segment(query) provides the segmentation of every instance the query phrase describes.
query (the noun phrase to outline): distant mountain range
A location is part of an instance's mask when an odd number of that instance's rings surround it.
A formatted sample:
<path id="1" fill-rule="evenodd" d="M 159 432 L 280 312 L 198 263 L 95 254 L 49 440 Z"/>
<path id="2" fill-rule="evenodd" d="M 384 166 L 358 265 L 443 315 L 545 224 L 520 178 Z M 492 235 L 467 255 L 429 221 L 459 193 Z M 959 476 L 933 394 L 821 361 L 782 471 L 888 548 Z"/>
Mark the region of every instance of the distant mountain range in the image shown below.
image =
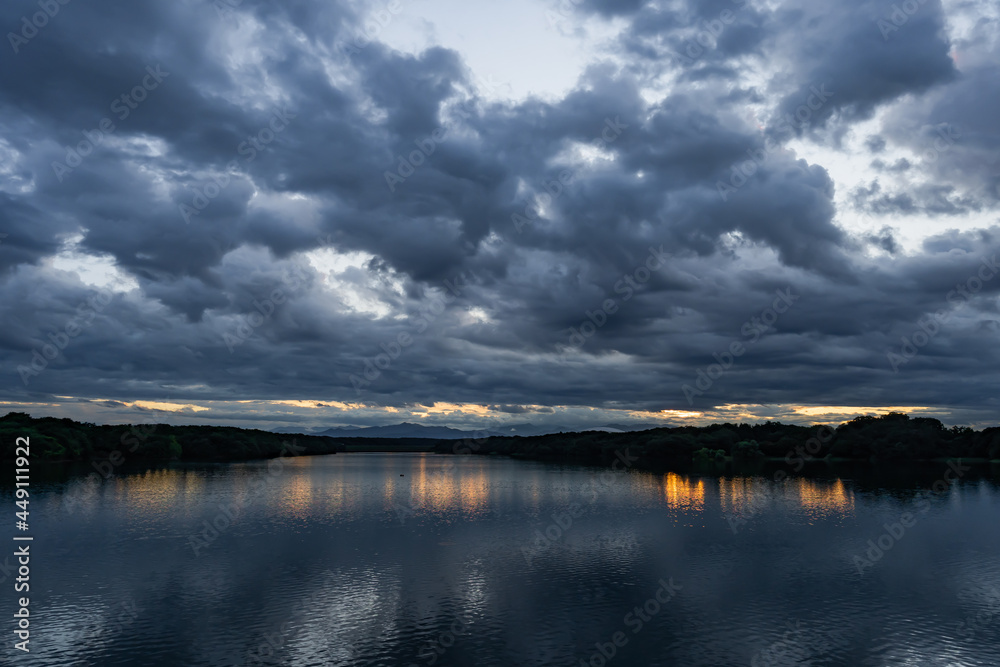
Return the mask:
<path id="1" fill-rule="evenodd" d="M 284 427 L 274 430 L 280 433 L 301 433 L 312 435 L 351 438 L 417 438 L 440 439 L 460 439 L 483 436 L 483 432 L 475 430 L 464 430 L 441 426 L 427 426 L 420 424 L 404 422 L 396 425 L 366 427 L 348 426 L 306 431 L 295 427 Z M 486 431 L 491 436 L 530 436 L 569 432 L 600 431 L 616 433 L 640 431 L 667 426 L 669 424 L 637 424 L 633 425 L 615 424 L 581 428 L 572 428 L 561 426 L 547 426 L 522 423 L 503 426 Z"/>

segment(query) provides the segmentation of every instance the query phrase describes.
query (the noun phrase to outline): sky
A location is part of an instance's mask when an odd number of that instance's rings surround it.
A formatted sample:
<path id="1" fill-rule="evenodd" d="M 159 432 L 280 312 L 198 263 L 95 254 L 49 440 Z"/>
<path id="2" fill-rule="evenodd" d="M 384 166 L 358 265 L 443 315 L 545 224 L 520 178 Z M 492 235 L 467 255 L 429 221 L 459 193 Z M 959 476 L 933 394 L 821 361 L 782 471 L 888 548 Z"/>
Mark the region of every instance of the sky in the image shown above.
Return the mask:
<path id="1" fill-rule="evenodd" d="M 676 425 L 766 420 L 825 424 L 895 410 L 978 427 L 997 424 L 1000 353 L 1000 57 L 997 2 L 966 1 L 556 0 L 326 2 L 317 0 L 149 0 L 125 4 L 103 0 L 14 0 L 0 7 L 0 379 L 0 409 L 100 423 L 170 422 L 287 429 L 413 422 L 473 429 L 525 422 L 581 428 L 611 423 Z"/>

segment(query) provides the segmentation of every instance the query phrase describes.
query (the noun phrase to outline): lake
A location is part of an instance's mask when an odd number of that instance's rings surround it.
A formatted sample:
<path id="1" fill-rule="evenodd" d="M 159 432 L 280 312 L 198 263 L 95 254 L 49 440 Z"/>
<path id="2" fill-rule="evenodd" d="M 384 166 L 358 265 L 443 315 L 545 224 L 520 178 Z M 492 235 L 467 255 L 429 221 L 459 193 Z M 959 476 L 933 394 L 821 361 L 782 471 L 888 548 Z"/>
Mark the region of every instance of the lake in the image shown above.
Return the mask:
<path id="1" fill-rule="evenodd" d="M 969 470 L 942 462 L 905 475 L 820 467 L 807 476 L 774 481 L 773 468 L 737 473 L 728 468 L 654 473 L 633 470 L 624 456 L 602 468 L 550 464 L 493 457 L 360 453 L 217 465 L 180 465 L 120 470 L 107 481 L 67 467 L 32 477 L 31 653 L 4 664 L 43 665 L 231 666 L 260 664 L 305 666 L 734 665 L 1000 665 L 1000 492 L 990 468 Z M 12 573 L 2 572 L 5 605 L 13 608 Z M 2 488 L 6 508 L 14 506 L 10 487 Z"/>

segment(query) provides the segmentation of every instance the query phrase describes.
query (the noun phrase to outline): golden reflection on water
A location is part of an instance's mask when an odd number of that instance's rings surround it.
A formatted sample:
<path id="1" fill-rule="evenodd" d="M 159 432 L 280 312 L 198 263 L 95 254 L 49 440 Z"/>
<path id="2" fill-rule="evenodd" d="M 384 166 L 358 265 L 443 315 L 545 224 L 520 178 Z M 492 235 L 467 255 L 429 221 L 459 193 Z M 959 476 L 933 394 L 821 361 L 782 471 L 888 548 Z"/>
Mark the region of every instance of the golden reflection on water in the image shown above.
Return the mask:
<path id="1" fill-rule="evenodd" d="M 341 475 L 323 475 L 321 485 L 309 469 L 315 463 L 309 458 L 283 462 L 285 470 L 268 471 L 267 467 L 247 468 L 232 479 L 234 498 L 243 498 L 263 480 L 267 482 L 262 501 L 276 504 L 281 513 L 298 517 L 306 516 L 319 505 L 328 513 L 348 512 L 373 490 L 389 508 L 402 503 L 436 512 L 459 511 L 470 517 L 488 510 L 497 491 L 488 464 L 449 467 L 422 455 L 408 471 L 405 479 L 392 472 L 380 478 L 381 489 L 355 483 Z M 852 514 L 855 509 L 855 494 L 839 479 L 831 481 L 792 477 L 779 484 L 762 477 L 695 478 L 672 472 L 661 475 L 639 472 L 614 478 L 615 484 L 593 480 L 568 482 L 568 487 L 546 489 L 538 471 L 531 471 L 519 480 L 522 497 L 528 506 L 539 504 L 546 495 L 559 501 L 572 502 L 597 492 L 605 502 L 615 502 L 621 494 L 643 497 L 649 503 L 664 503 L 673 510 L 704 513 L 707 495 L 714 498 L 716 488 L 722 513 L 751 514 L 778 503 L 814 519 Z M 180 469 L 160 469 L 109 480 L 107 492 L 139 513 L 162 513 L 182 505 L 202 503 L 207 481 L 204 472 Z"/>
<path id="2" fill-rule="evenodd" d="M 354 487 L 348 487 L 343 476 L 329 476 L 323 480 L 323 485 L 320 490 L 323 505 L 327 513 L 331 514 L 351 510 L 358 497 L 358 490 Z"/>
<path id="3" fill-rule="evenodd" d="M 487 504 L 489 493 L 489 486 L 486 474 L 481 465 L 476 472 L 471 474 L 467 472 L 462 475 L 460 493 L 463 511 L 472 514 L 476 513 L 483 509 Z"/>
<path id="4" fill-rule="evenodd" d="M 148 471 L 142 474 L 116 477 L 113 482 L 113 494 L 116 501 L 120 503 L 126 502 L 131 511 L 146 513 L 160 512 L 175 507 L 177 498 L 182 495 L 197 502 L 197 498 L 192 493 L 184 470 L 160 469 Z M 197 495 L 201 485 L 193 492 Z"/>
<path id="5" fill-rule="evenodd" d="M 744 512 L 748 508 L 760 502 L 760 498 L 767 498 L 770 487 L 760 479 L 737 477 L 735 478 L 719 478 L 720 506 L 723 512 Z M 754 483 L 757 482 L 758 487 L 755 494 Z"/>
<path id="6" fill-rule="evenodd" d="M 280 491 L 275 495 L 281 511 L 286 514 L 297 517 L 304 517 L 308 515 L 313 501 L 313 487 L 311 475 L 304 473 L 289 475 L 287 480 L 280 484 Z"/>
<path id="7" fill-rule="evenodd" d="M 782 484 L 776 484 L 762 478 L 747 477 L 719 478 L 719 493 L 721 510 L 726 513 L 749 514 L 775 502 L 780 502 L 804 511 L 808 515 L 815 518 L 836 515 L 845 515 L 853 512 L 855 505 L 854 495 L 839 478 L 833 482 L 815 480 L 804 478 L 791 479 Z"/>
<path id="8" fill-rule="evenodd" d="M 672 509 L 679 509 L 700 511 L 704 510 L 705 496 L 705 482 L 701 479 L 694 481 L 674 473 L 668 473 L 662 478 L 663 498 Z"/>
<path id="9" fill-rule="evenodd" d="M 411 497 L 414 505 L 420 507 L 426 507 L 436 510 L 447 509 L 456 503 L 460 490 L 456 477 L 457 473 L 452 470 L 443 471 L 435 470 L 428 472 L 426 458 L 421 456 L 415 482 L 411 488 Z"/>
<path id="10" fill-rule="evenodd" d="M 200 503 L 202 501 L 206 485 L 206 481 L 204 476 L 190 472 L 183 475 L 184 486 L 183 493 L 185 500 L 188 504 Z"/>
<path id="11" fill-rule="evenodd" d="M 428 461 L 426 457 L 421 457 L 415 471 L 407 481 L 401 481 L 394 479 L 386 484 L 385 499 L 391 505 L 401 493 L 404 498 L 409 490 L 409 502 L 415 507 L 427 508 L 433 511 L 444 511 L 459 508 L 464 512 L 471 514 L 479 512 L 489 504 L 490 488 L 489 479 L 482 465 L 475 469 L 467 468 L 444 469 L 428 468 Z"/>
<path id="12" fill-rule="evenodd" d="M 786 496 L 796 497 L 800 505 L 808 513 L 813 516 L 826 516 L 834 514 L 845 515 L 853 512 L 855 503 L 853 492 L 846 489 L 842 481 L 838 479 L 832 484 L 800 478 L 786 487 Z"/>

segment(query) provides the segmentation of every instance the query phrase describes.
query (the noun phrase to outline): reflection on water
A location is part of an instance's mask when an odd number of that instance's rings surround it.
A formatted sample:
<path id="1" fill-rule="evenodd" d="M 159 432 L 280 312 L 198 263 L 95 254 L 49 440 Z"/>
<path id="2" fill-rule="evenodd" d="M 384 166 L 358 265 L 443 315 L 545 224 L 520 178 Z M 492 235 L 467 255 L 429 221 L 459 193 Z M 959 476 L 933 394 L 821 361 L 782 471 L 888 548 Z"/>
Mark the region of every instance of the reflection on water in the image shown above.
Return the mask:
<path id="1" fill-rule="evenodd" d="M 446 665 L 576 665 L 589 660 L 619 631 L 627 641 L 614 649 L 616 665 L 1000 665 L 1000 497 L 991 478 L 970 476 L 932 501 L 918 523 L 896 538 L 873 565 L 859 572 L 854 560 L 880 539 L 933 481 L 892 483 L 850 475 L 772 481 L 771 476 L 628 472 L 480 457 L 453 457 L 422 454 L 352 454 L 265 462 L 127 471 L 106 481 L 80 476 L 39 488 L 32 504 L 38 561 L 32 572 L 32 595 L 38 598 L 37 648 L 18 662 L 25 665 Z M 663 579 L 683 587 L 667 605 L 652 604 Z M 0 500 L 12 504 L 9 487 Z"/>
<path id="2" fill-rule="evenodd" d="M 663 496 L 668 505 L 673 508 L 688 511 L 704 511 L 705 489 L 705 482 L 700 479 L 693 481 L 674 473 L 667 473 L 662 479 L 663 491 Z"/>
<path id="3" fill-rule="evenodd" d="M 841 515 L 853 512 L 854 506 L 854 498 L 852 493 L 848 491 L 842 481 L 838 478 L 833 484 L 823 484 L 800 478 L 795 483 L 797 490 L 797 500 L 804 510 L 817 518 L 833 515 Z"/>
<path id="4" fill-rule="evenodd" d="M 718 480 L 720 506 L 723 512 L 744 516 L 753 515 L 760 511 L 780 506 L 784 509 L 801 512 L 815 518 L 821 518 L 850 515 L 853 511 L 855 503 L 854 492 L 847 488 L 842 480 L 824 481 L 805 478 L 788 478 L 781 482 L 775 482 L 759 477 L 723 477 Z"/>

